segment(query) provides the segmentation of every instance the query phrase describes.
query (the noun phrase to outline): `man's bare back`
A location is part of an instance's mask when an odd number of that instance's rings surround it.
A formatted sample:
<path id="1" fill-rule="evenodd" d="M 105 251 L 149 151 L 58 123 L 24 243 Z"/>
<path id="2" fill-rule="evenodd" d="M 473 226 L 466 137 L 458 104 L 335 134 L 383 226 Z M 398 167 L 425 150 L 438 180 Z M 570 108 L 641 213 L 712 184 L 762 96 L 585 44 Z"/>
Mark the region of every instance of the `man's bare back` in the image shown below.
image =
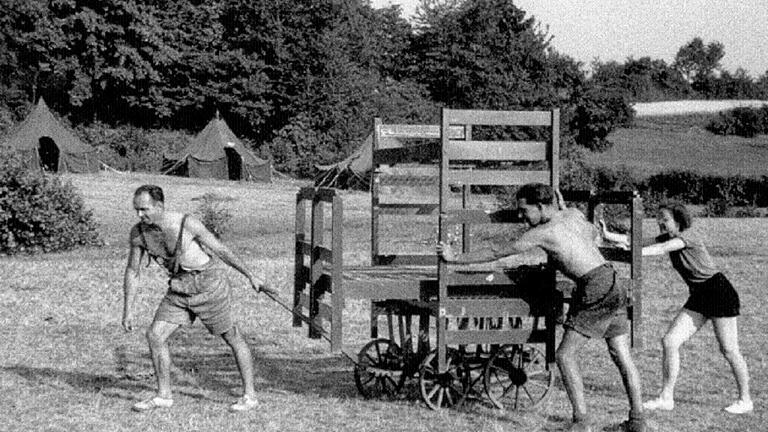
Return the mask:
<path id="1" fill-rule="evenodd" d="M 554 213 L 549 221 L 533 228 L 525 233 L 520 240 L 530 242 L 543 249 L 547 254 L 556 268 L 570 278 L 577 279 L 590 271 L 606 262 L 596 245 L 595 238 L 597 232 L 594 226 L 586 220 L 582 213 L 575 209 L 565 209 Z"/>

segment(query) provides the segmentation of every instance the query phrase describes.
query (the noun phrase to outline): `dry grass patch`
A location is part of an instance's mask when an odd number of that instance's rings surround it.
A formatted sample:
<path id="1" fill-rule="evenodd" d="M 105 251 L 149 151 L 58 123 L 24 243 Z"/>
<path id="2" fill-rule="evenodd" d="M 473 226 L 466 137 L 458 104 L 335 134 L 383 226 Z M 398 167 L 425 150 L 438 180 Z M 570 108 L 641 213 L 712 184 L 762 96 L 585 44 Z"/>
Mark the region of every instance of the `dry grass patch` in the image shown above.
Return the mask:
<path id="1" fill-rule="evenodd" d="M 101 224 L 108 246 L 33 257 L 21 256 L 0 259 L 0 387 L 0 430 L 57 431 L 251 431 L 255 430 L 278 431 L 556 431 L 568 424 L 570 408 L 559 381 L 550 400 L 540 411 L 529 413 L 499 412 L 477 403 L 461 409 L 430 411 L 418 400 L 364 401 L 355 390 L 351 364 L 343 357 L 330 354 L 326 342 L 306 338 L 307 328 L 293 329 L 289 314 L 263 296 L 254 295 L 240 275 L 232 272 L 235 314 L 255 354 L 260 409 L 234 416 L 226 410 L 239 386 L 239 376 L 228 348 L 198 324 L 177 333 L 171 342 L 176 407 L 147 414 L 133 414 L 128 408 L 139 398 L 152 393 L 155 383 L 142 331 L 126 334 L 119 328 L 122 303 L 121 283 L 125 260 L 127 230 L 135 221 L 129 198 L 137 185 L 154 182 L 166 188 L 170 208 L 191 211 L 194 207 L 193 198 L 207 192 L 233 196 L 234 232 L 225 238 L 247 263 L 273 280 L 283 299 L 290 299 L 293 275 L 293 210 L 298 183 L 264 185 L 145 176 L 70 176 Z M 749 363 L 757 409 L 753 414 L 736 418 L 720 411 L 735 395 L 735 383 L 708 326 L 683 348 L 683 371 L 678 390 L 678 406 L 673 413 L 654 413 L 650 416 L 658 431 L 729 431 L 762 430 L 766 422 L 763 400 L 768 384 L 764 329 L 768 319 L 763 303 L 768 247 L 768 220 L 697 220 L 708 233 L 716 261 L 732 279 L 741 293 L 744 315 L 740 321 L 742 349 Z M 648 259 L 645 266 L 645 348 L 636 351 L 636 361 L 641 371 L 646 395 L 654 394 L 660 387 L 660 348 L 657 341 L 685 298 L 687 289 L 664 259 Z M 602 430 L 613 430 L 626 417 L 627 405 L 618 374 L 610 362 L 604 344 L 595 341 L 584 350 L 582 364 L 590 406 Z M 367 193 L 344 193 L 350 262 L 367 259 Z M 367 341 L 368 309 L 366 302 L 350 302 L 345 310 L 347 346 L 354 352 Z M 150 266 L 142 285 L 138 314 L 145 329 L 165 288 L 162 272 Z M 655 225 L 649 219 L 645 229 L 655 233 Z"/>

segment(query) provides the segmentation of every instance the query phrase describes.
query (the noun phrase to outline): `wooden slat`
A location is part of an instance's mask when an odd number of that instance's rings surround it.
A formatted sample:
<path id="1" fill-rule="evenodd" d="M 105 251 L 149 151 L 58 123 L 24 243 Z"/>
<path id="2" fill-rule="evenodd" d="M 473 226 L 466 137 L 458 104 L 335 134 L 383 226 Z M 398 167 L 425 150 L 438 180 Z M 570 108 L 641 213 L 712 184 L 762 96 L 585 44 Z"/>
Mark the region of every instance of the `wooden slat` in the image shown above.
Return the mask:
<path id="1" fill-rule="evenodd" d="M 532 141 L 449 141 L 446 150 L 446 155 L 451 161 L 462 160 L 507 161 L 538 161 L 547 159 L 547 144 L 544 142 Z"/>
<path id="2" fill-rule="evenodd" d="M 424 255 L 408 255 L 405 254 L 401 255 L 378 255 L 374 257 L 373 265 L 386 265 L 390 266 L 405 265 L 423 266 L 432 265 L 437 265 L 438 259 L 436 254 Z"/>
<path id="3" fill-rule="evenodd" d="M 499 125 L 522 126 L 551 126 L 552 122 L 552 113 L 549 111 L 499 111 L 477 110 L 458 110 L 444 109 L 444 118 L 447 123 L 451 125 L 462 125 L 466 124 L 475 125 Z"/>
<path id="4" fill-rule="evenodd" d="M 395 148 L 378 149 L 373 152 L 373 165 L 386 164 L 395 164 L 420 162 L 426 160 L 434 160 L 440 157 L 440 147 L 439 143 L 428 143 L 426 144 Z"/>
<path id="5" fill-rule="evenodd" d="M 421 298 L 423 281 L 395 281 L 373 280 L 374 281 L 356 282 L 345 282 L 345 290 L 346 298 L 351 299 L 391 300 L 401 299 L 402 300 L 417 300 Z"/>
<path id="6" fill-rule="evenodd" d="M 519 298 L 497 298 L 479 299 L 475 298 L 462 300 L 452 299 L 441 302 L 439 313 L 440 316 L 449 318 L 460 317 L 491 317 L 528 316 L 531 312 L 531 305 L 523 299 Z"/>
<path id="7" fill-rule="evenodd" d="M 410 138 L 439 139 L 441 136 L 441 125 L 416 125 L 394 124 L 382 124 L 378 126 L 378 132 L 380 137 L 404 138 Z M 465 135 L 464 126 L 452 126 L 449 130 L 449 138 L 454 139 L 463 139 Z"/>
<path id="8" fill-rule="evenodd" d="M 448 285 L 477 286 L 495 286 L 516 285 L 518 278 L 513 275 L 511 277 L 507 273 L 494 271 L 470 272 L 457 271 L 446 275 Z"/>
<path id="9" fill-rule="evenodd" d="M 391 186 L 420 187 L 425 186 L 430 187 L 439 185 L 439 177 L 435 175 L 382 175 L 376 179 L 380 186 Z"/>
<path id="10" fill-rule="evenodd" d="M 435 213 L 439 206 L 437 203 L 424 203 L 420 204 L 416 203 L 386 203 L 378 205 L 379 214 L 398 215 L 406 214 L 427 215 Z"/>
<path id="11" fill-rule="evenodd" d="M 501 210 L 493 212 L 488 212 L 483 210 L 473 209 L 463 209 L 461 210 L 453 210 L 446 212 L 443 218 L 443 222 L 447 224 L 453 224 L 476 223 L 480 224 L 495 223 L 522 223 L 523 221 L 519 216 L 517 210 Z"/>
<path id="12" fill-rule="evenodd" d="M 447 344 L 465 345 L 466 344 L 496 344 L 519 343 L 544 343 L 547 339 L 547 335 L 545 330 L 539 329 L 535 330 L 531 329 L 512 329 L 508 330 L 452 330 L 446 331 L 445 339 Z"/>
<path id="13" fill-rule="evenodd" d="M 546 171 L 501 170 L 466 170 L 460 171 L 456 170 L 452 170 L 447 173 L 447 183 L 453 185 L 495 185 L 499 186 L 508 185 L 520 185 L 530 183 L 542 183 L 547 184 L 550 180 L 550 173 Z"/>
<path id="14" fill-rule="evenodd" d="M 631 263 L 632 259 L 632 252 L 628 250 L 606 247 L 599 247 L 600 251 L 603 256 L 606 260 L 620 262 Z"/>

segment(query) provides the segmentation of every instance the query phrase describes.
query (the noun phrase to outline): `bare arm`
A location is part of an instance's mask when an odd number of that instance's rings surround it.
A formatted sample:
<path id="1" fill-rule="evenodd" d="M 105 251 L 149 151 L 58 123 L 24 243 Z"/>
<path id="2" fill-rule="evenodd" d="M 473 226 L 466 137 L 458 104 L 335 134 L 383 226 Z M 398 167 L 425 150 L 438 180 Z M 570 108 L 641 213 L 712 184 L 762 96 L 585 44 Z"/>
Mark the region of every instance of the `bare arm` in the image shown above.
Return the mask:
<path id="1" fill-rule="evenodd" d="M 600 232 L 603 238 L 611 242 L 619 244 L 624 246 L 629 247 L 629 238 L 627 235 L 611 232 L 608 229 L 603 219 L 599 220 Z"/>
<path id="2" fill-rule="evenodd" d="M 505 246 L 494 246 L 466 253 L 457 254 L 449 244 L 440 243 L 437 250 L 439 255 L 446 261 L 452 263 L 463 264 L 486 263 L 491 262 L 513 255 L 523 253 L 540 245 L 535 236 L 530 230 L 518 239 Z"/>
<path id="3" fill-rule="evenodd" d="M 134 232 L 132 231 L 131 239 L 129 249 L 129 256 L 124 275 L 123 285 L 124 297 L 122 325 L 125 331 L 132 331 L 134 327 L 134 308 L 137 289 L 140 276 L 141 261 L 144 253 L 142 249 L 133 241 L 134 237 Z"/>
<path id="4" fill-rule="evenodd" d="M 651 245 L 642 247 L 642 256 L 653 256 L 667 254 L 667 253 L 685 248 L 685 243 L 682 239 L 675 237 L 663 242 L 651 244 Z"/>
<path id="5" fill-rule="evenodd" d="M 266 286 L 266 282 L 256 277 L 240 258 L 235 254 L 203 225 L 197 218 L 189 217 L 186 223 L 185 228 L 200 244 L 204 246 L 218 257 L 224 262 L 242 274 L 248 279 L 254 289 L 258 291 L 268 291 L 274 293 L 271 289 Z"/>

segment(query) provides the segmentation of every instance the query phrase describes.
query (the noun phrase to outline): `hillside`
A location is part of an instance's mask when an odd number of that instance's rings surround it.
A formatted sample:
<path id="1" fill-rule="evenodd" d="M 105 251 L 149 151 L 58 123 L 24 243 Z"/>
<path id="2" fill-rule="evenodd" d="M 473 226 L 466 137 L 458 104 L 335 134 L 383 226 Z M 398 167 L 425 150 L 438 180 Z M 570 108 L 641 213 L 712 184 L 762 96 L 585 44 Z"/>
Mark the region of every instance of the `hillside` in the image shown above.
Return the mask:
<path id="1" fill-rule="evenodd" d="M 643 175 L 650 175 L 661 171 L 674 169 L 695 171 L 708 174 L 737 174 L 751 176 L 768 175 L 768 136 L 764 135 L 749 139 L 736 136 L 721 136 L 710 133 L 704 128 L 714 114 L 697 114 L 691 115 L 643 117 L 636 121 L 634 127 L 618 129 L 607 138 L 615 144 L 609 151 L 598 154 L 592 154 L 587 157 L 588 163 L 599 166 L 615 166 L 624 165 Z"/>

